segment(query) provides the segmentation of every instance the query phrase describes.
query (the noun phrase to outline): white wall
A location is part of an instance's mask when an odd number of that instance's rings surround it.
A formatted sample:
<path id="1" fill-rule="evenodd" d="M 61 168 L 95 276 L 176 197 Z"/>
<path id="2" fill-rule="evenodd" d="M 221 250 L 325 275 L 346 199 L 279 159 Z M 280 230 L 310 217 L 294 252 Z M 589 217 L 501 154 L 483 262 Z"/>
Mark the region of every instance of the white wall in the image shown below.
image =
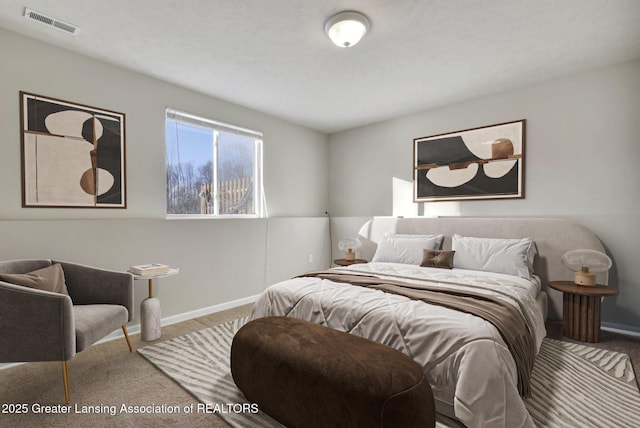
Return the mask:
<path id="1" fill-rule="evenodd" d="M 604 324 L 640 331 L 640 206 L 640 60 L 563 78 L 516 90 L 403 117 L 335 134 L 330 136 L 330 212 L 337 217 L 361 217 L 380 215 L 408 215 L 412 212 L 430 215 L 494 216 L 554 216 L 571 218 L 593 230 L 603 241 L 614 261 L 610 283 L 620 289 L 619 296 L 605 299 L 603 310 Z M 412 186 L 412 145 L 415 138 L 510 121 L 526 118 L 525 175 L 525 199 L 446 203 L 414 204 L 406 197 L 403 206 L 394 205 L 394 193 L 404 193 L 402 183 Z"/>
<path id="2" fill-rule="evenodd" d="M 0 259 L 47 257 L 122 270 L 133 264 L 159 262 L 181 267 L 180 275 L 159 280 L 155 292 L 162 302 L 163 316 L 170 316 L 258 294 L 265 285 L 292 273 L 329 266 L 328 222 L 324 214 L 328 204 L 327 166 L 328 162 L 327 136 L 267 115 L 120 68 L 4 30 L 0 29 L 0 193 Z M 125 210 L 108 209 L 21 208 L 21 189 L 19 90 L 126 113 L 126 169 L 128 206 Z M 264 132 L 264 181 L 269 219 L 241 220 L 165 220 L 165 153 L 164 130 L 166 106 Z M 146 283 L 136 283 L 136 299 L 141 300 L 147 294 Z M 285 250 L 292 246 L 302 257 L 293 257 Z M 314 254 L 313 263 L 308 263 L 308 254 Z M 267 260 L 267 248 L 272 249 Z"/>
<path id="3" fill-rule="evenodd" d="M 147 217 L 165 218 L 165 147 L 164 132 L 165 110 L 167 106 L 239 126 L 264 132 L 265 187 L 269 216 L 321 216 L 325 212 L 328 197 L 326 163 L 328 154 L 325 135 L 225 101 L 210 97 L 80 55 L 4 30 L 0 29 L 1 74 L 0 91 L 0 112 L 2 144 L 2 181 L 0 185 L 5 203 L 0 209 L 0 218 L 116 218 Z M 126 113 L 126 146 L 128 206 L 127 210 L 93 210 L 21 209 L 19 99 L 19 90 Z"/>

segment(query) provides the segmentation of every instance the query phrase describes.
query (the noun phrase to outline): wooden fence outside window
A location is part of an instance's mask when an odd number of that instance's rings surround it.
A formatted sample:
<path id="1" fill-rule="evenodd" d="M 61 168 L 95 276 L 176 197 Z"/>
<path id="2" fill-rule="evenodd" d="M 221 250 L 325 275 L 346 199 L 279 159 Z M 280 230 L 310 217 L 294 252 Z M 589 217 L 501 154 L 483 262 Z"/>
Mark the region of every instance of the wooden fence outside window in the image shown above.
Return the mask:
<path id="1" fill-rule="evenodd" d="M 219 215 L 232 214 L 254 214 L 253 199 L 253 182 L 252 177 L 243 177 L 239 179 L 222 181 L 218 181 L 218 193 Z M 202 184 L 200 190 L 200 214 L 214 214 L 213 192 L 211 184 Z"/>

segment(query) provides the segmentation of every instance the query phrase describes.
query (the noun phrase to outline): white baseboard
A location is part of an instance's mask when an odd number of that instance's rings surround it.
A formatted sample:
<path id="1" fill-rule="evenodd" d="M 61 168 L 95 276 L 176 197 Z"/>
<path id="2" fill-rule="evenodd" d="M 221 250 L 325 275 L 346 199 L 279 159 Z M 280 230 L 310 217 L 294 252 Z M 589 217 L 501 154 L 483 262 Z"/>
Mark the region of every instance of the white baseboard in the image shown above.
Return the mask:
<path id="1" fill-rule="evenodd" d="M 24 364 L 26 364 L 23 362 L 20 362 L 16 363 L 0 363 L 0 370 L 2 370 L 17 366 Z"/>
<path id="2" fill-rule="evenodd" d="M 219 304 L 180 314 L 162 318 L 161 325 L 164 326 L 181 322 L 223 311 L 254 302 L 259 298 L 260 294 Z M 121 329 L 115 331 L 96 343 L 97 344 L 107 342 L 113 340 L 122 338 L 124 335 Z M 140 333 L 141 329 L 140 324 L 138 323 L 128 326 L 127 327 L 127 332 L 131 335 Z M 0 370 L 2 370 L 17 366 L 26 363 L 20 362 L 16 363 L 0 363 Z"/>
<path id="3" fill-rule="evenodd" d="M 167 317 L 161 319 L 161 325 L 164 326 L 170 325 L 185 321 L 219 312 L 254 302 L 259 298 L 260 294 L 259 294 L 204 308 L 199 309 L 192 311 Z M 96 343 L 102 343 L 124 337 L 122 330 L 117 330 Z M 140 322 L 131 326 L 127 326 L 127 330 L 130 335 L 140 333 L 141 329 Z"/>
<path id="4" fill-rule="evenodd" d="M 601 326 L 601 330 L 607 331 L 624 335 L 636 337 L 640 337 L 640 330 L 630 330 L 631 327 L 626 325 L 622 325 L 611 323 L 603 323 Z"/>
<path id="5" fill-rule="evenodd" d="M 255 303 L 262 294 L 262 293 L 255 295 L 208 307 L 169 317 L 162 320 L 162 325 L 169 325 L 199 317 L 219 312 L 252 303 Z"/>

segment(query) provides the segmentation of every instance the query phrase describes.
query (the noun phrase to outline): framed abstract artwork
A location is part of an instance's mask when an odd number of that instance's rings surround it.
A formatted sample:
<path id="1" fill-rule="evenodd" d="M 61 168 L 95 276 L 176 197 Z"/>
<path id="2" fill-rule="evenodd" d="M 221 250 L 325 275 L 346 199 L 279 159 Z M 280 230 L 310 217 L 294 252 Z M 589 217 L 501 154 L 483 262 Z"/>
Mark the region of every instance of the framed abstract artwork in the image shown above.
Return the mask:
<path id="1" fill-rule="evenodd" d="M 23 207 L 126 208 L 125 149 L 125 114 L 28 93 L 20 91 L 22 164 Z"/>
<path id="2" fill-rule="evenodd" d="M 517 121 L 504 123 L 414 139 L 414 202 L 421 202 L 524 198 L 524 169 L 525 119 Z"/>

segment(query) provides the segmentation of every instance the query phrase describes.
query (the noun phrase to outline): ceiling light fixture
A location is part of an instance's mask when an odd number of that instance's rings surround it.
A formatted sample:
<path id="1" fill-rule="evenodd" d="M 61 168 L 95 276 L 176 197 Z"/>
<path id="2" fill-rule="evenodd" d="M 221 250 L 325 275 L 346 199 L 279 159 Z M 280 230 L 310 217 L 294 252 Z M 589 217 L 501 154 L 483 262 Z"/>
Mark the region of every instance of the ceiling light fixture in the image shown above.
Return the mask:
<path id="1" fill-rule="evenodd" d="M 327 20 L 324 27 L 327 35 L 337 46 L 345 48 L 353 46 L 361 40 L 370 28 L 370 22 L 368 18 L 361 13 L 354 11 L 344 11 L 334 15 Z"/>

